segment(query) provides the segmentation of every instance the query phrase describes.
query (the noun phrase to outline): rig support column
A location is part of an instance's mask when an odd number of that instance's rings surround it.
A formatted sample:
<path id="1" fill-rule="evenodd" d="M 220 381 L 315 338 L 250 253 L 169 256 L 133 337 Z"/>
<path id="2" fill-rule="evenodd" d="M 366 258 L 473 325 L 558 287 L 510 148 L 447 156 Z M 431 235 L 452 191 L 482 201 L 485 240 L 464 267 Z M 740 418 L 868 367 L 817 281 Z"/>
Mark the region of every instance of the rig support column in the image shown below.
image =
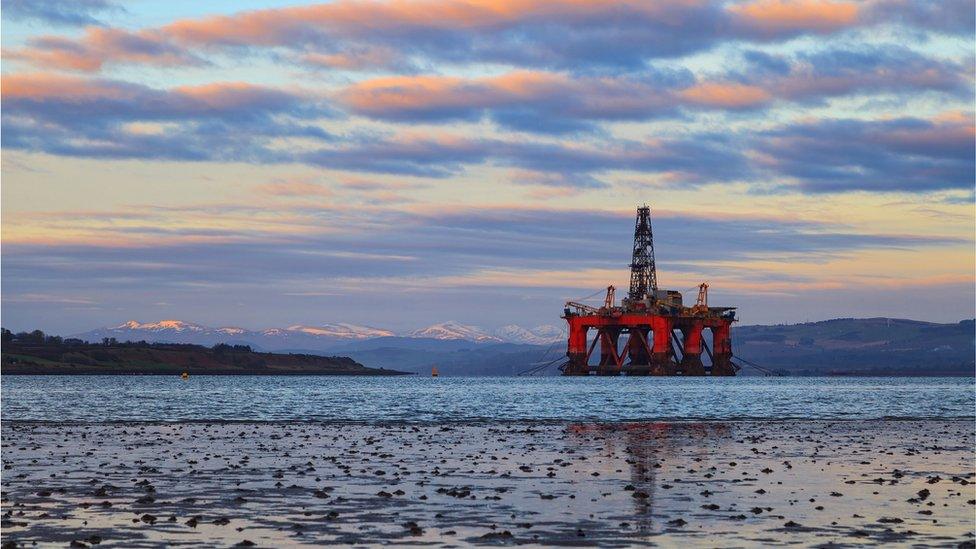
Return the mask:
<path id="1" fill-rule="evenodd" d="M 649 368 L 649 364 L 648 339 L 649 329 L 635 326 L 632 326 L 628 328 L 629 334 L 627 345 L 626 353 L 629 358 L 629 368 L 628 375 L 647 375 Z"/>
<path id="2" fill-rule="evenodd" d="M 597 336 L 600 340 L 601 353 L 599 366 L 598 375 L 619 375 L 621 372 L 621 366 L 622 358 L 617 354 L 620 328 L 608 327 L 602 327 L 598 329 Z"/>
<path id="3" fill-rule="evenodd" d="M 723 322 L 715 326 L 712 326 L 711 330 L 713 335 L 713 365 L 711 371 L 711 376 L 735 376 L 735 370 L 731 361 L 732 357 L 732 353 L 729 322 Z"/>
<path id="4" fill-rule="evenodd" d="M 662 316 L 652 316 L 653 341 L 652 352 L 650 359 L 650 374 L 656 376 L 675 375 L 674 363 L 671 359 L 671 353 L 670 340 L 673 327 L 673 322 L 671 318 Z"/>
<path id="5" fill-rule="evenodd" d="M 583 323 L 579 317 L 567 317 L 569 327 L 568 348 L 567 355 L 569 359 L 567 366 L 564 370 L 563 375 L 579 376 L 580 375 L 589 375 L 589 367 L 587 363 L 587 333 L 588 329 Z"/>
<path id="6" fill-rule="evenodd" d="M 702 346 L 702 335 L 704 324 L 701 320 L 692 320 L 689 325 L 680 327 L 683 338 L 681 368 L 685 376 L 704 376 L 706 373 L 701 360 Z"/>

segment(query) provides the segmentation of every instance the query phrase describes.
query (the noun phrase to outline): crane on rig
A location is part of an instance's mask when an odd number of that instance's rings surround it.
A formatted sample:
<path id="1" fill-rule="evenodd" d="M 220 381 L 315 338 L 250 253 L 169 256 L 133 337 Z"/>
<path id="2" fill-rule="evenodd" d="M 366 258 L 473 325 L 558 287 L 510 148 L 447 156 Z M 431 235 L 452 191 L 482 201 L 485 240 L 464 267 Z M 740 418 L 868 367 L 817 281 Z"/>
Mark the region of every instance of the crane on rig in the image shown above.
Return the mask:
<path id="1" fill-rule="evenodd" d="M 698 296 L 695 304 L 691 309 L 691 314 L 700 316 L 708 313 L 708 299 L 707 295 L 708 289 L 708 284 L 703 282 L 699 286 Z"/>

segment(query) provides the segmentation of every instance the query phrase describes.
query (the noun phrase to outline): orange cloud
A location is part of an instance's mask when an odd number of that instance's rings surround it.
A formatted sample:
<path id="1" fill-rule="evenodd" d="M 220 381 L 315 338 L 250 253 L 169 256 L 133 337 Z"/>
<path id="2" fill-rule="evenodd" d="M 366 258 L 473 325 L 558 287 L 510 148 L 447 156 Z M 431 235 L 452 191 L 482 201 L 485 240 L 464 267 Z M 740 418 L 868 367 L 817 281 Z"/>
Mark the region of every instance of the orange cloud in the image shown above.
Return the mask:
<path id="1" fill-rule="evenodd" d="M 592 2 L 581 0 L 476 0 L 454 1 L 437 0 L 415 1 L 396 0 L 378 1 L 341 0 L 327 4 L 251 11 L 229 16 L 216 16 L 199 19 L 178 21 L 162 27 L 163 31 L 184 42 L 208 44 L 273 45 L 309 24 L 327 28 L 340 35 L 349 36 L 387 30 L 402 30 L 405 26 L 456 30 L 482 28 L 528 20 L 555 16 L 580 21 L 615 10 L 641 13 L 651 17 L 667 17 L 671 11 L 708 5 L 706 0 L 677 0 L 650 2 L 623 0 L 611 3 Z"/>
<path id="2" fill-rule="evenodd" d="M 295 179 L 279 180 L 264 184 L 258 186 L 258 190 L 265 194 L 282 197 L 295 197 L 299 198 L 308 197 L 331 197 L 334 193 L 327 187 L 313 182 L 304 178 L 297 178 Z"/>
<path id="3" fill-rule="evenodd" d="M 755 0 L 747 3 L 729 6 L 728 11 L 736 18 L 738 23 L 744 27 L 773 35 L 799 31 L 827 32 L 853 25 L 858 20 L 859 6 L 850 2 L 836 2 L 828 0 Z"/>
<path id="4" fill-rule="evenodd" d="M 283 105 L 298 101 L 300 96 L 280 89 L 254 85 L 242 82 L 218 82 L 195 86 L 184 86 L 167 89 L 157 89 L 118 81 L 43 73 L 15 73 L 4 76 L 0 82 L 0 91 L 5 100 L 50 100 L 75 102 L 102 100 L 125 101 L 145 107 L 147 112 L 191 112 L 230 110 L 258 106 Z"/>
<path id="5" fill-rule="evenodd" d="M 727 82 L 702 82 L 679 92 L 679 96 L 690 102 L 706 106 L 726 108 L 740 108 L 756 106 L 769 102 L 772 98 L 770 93 L 758 86 Z"/>
<path id="6" fill-rule="evenodd" d="M 309 53 L 300 57 L 301 61 L 309 65 L 340 69 L 361 70 L 373 67 L 386 67 L 395 65 L 399 55 L 387 48 L 367 48 L 356 51 L 330 54 L 316 53 Z"/>
<path id="7" fill-rule="evenodd" d="M 935 116 L 930 120 L 931 124 L 924 128 L 890 128 L 876 136 L 877 141 L 896 147 L 913 148 L 922 148 L 934 151 L 947 151 L 957 148 L 959 144 L 964 144 L 971 150 L 973 145 L 976 141 L 976 120 L 973 113 L 965 113 L 957 111 L 949 111 Z"/>
<path id="8" fill-rule="evenodd" d="M 375 79 L 357 83 L 342 91 L 338 97 L 346 105 L 361 113 L 376 114 L 455 108 L 483 108 L 523 101 L 530 101 L 572 85 L 565 76 L 549 73 L 540 73 L 528 71 L 519 71 L 496 77 L 469 79 L 440 76 L 400 76 Z"/>
<path id="9" fill-rule="evenodd" d="M 75 40 L 54 36 L 48 36 L 32 39 L 28 47 L 4 51 L 4 58 L 25 61 L 33 65 L 87 72 L 99 71 L 105 62 L 141 63 L 165 66 L 203 64 L 202 60 L 168 41 L 168 37 L 154 29 L 135 32 L 111 28 L 89 27 L 81 38 Z"/>
<path id="10" fill-rule="evenodd" d="M 59 75 L 44 73 L 16 73 L 4 75 L 0 82 L 0 88 L 4 99 L 38 99 L 55 98 L 73 100 L 94 97 L 116 99 L 122 99 L 135 97 L 134 89 L 129 89 L 125 87 L 108 85 L 102 81 L 92 80 L 70 76 Z"/>
<path id="11" fill-rule="evenodd" d="M 340 0 L 326 4 L 246 11 L 237 14 L 178 20 L 163 26 L 134 31 L 90 26 L 80 39 L 48 37 L 31 40 L 28 47 L 5 52 L 6 57 L 44 66 L 94 72 L 109 62 L 156 64 L 166 66 L 204 62 L 191 52 L 195 49 L 223 47 L 290 48 L 305 63 L 356 70 L 372 67 L 390 67 L 413 56 L 444 59 L 454 62 L 466 57 L 469 62 L 526 60 L 537 54 L 536 66 L 596 61 L 603 64 L 608 61 L 602 52 L 615 47 L 623 58 L 666 56 L 708 49 L 721 39 L 759 39 L 808 32 L 826 32 L 847 27 L 859 21 L 859 5 L 843 1 L 813 0 L 755 0 L 747 3 L 727 5 L 719 0 L 674 0 L 593 2 L 582 0 Z M 560 48 L 560 29 L 567 33 L 583 27 L 604 29 L 590 37 L 580 37 L 577 48 Z M 447 32 L 462 35 L 456 46 L 442 44 L 437 35 Z M 524 48 L 526 55 L 512 53 Z M 599 54 L 587 58 L 588 50 Z M 621 40 L 614 36 L 634 38 Z"/>

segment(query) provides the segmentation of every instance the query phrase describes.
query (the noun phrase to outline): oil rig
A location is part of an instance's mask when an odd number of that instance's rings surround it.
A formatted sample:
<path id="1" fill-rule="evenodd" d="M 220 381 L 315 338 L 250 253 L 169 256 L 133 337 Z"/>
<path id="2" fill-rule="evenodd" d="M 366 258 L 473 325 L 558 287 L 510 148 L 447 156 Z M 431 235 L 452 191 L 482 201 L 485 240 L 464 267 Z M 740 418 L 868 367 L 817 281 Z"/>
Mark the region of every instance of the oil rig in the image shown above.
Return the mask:
<path id="1" fill-rule="evenodd" d="M 596 375 L 661 376 L 735 376 L 739 368 L 732 360 L 730 329 L 735 319 L 735 307 L 712 307 L 708 305 L 708 284 L 701 283 L 696 302 L 692 307 L 684 307 L 681 293 L 673 290 L 660 290 L 658 286 L 649 206 L 645 205 L 637 209 L 629 292 L 618 307 L 615 303 L 615 286 L 608 285 L 603 305 L 596 307 L 573 301 L 566 303 L 563 317 L 568 323 L 568 361 L 562 368 L 563 375 L 572 376 Z M 598 343 L 600 348 L 599 362 L 593 365 L 589 363 Z M 703 334 L 706 328 L 711 334 L 711 347 Z M 707 365 L 702 360 L 703 350 L 709 360 Z M 590 341 L 589 332 L 595 329 L 595 337 Z"/>

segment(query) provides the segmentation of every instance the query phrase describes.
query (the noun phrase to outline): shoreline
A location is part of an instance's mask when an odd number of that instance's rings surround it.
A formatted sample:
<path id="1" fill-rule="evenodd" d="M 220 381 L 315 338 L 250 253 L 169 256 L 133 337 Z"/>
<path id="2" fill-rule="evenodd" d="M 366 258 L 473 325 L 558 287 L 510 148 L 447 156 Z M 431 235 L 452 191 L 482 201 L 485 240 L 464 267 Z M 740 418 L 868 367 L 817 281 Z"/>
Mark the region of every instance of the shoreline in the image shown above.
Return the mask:
<path id="1" fill-rule="evenodd" d="M 931 422 L 958 423 L 970 424 L 976 421 L 976 415 L 964 417 L 889 417 L 867 418 L 812 418 L 790 417 L 768 418 L 757 417 L 719 418 L 643 418 L 621 419 L 579 418 L 570 419 L 548 418 L 504 418 L 413 420 L 383 419 L 362 420 L 342 419 L 255 419 L 183 418 L 167 420 L 153 419 L 114 419 L 94 421 L 82 420 L 16 419 L 3 419 L 3 423 L 13 425 L 80 426 L 110 426 L 127 425 L 150 426 L 205 425 L 273 425 L 318 426 L 323 427 L 342 426 L 382 427 L 441 426 L 474 427 L 500 425 L 565 426 L 578 424 L 603 425 L 608 427 L 632 424 L 688 425 L 785 424 L 827 424 Z"/>
<path id="2" fill-rule="evenodd" d="M 3 421 L 3 541 L 97 545 L 153 548 L 165 544 L 291 546 L 331 543 L 464 545 L 541 544 L 624 546 L 652 543 L 695 547 L 785 544 L 970 544 L 976 535 L 976 473 L 973 469 L 974 422 L 963 420 L 932 420 L 637 422 L 590 422 L 370 423 L 218 422 L 77 424 Z"/>
<path id="3" fill-rule="evenodd" d="M 271 377 L 283 376 L 292 377 L 296 376 L 319 377 L 373 377 L 406 376 L 419 375 L 413 372 L 390 370 L 368 367 L 370 371 L 360 373 L 338 372 L 267 372 L 257 371 L 249 372 L 233 371 L 197 373 L 189 372 L 191 377 L 221 376 L 238 376 Z M 37 376 L 41 377 L 56 376 L 100 376 L 111 377 L 118 376 L 127 377 L 131 376 L 172 377 L 179 377 L 180 373 L 166 372 L 73 372 L 69 373 L 61 372 L 35 372 L 27 373 L 20 372 L 16 373 L 1 373 L 0 378 L 7 376 L 32 377 Z"/>
<path id="4" fill-rule="evenodd" d="M 743 374 L 729 377 L 718 376 L 714 379 L 733 379 L 737 378 L 760 379 L 809 379 L 813 378 L 840 379 L 850 378 L 859 379 L 873 378 L 878 379 L 902 379 L 969 378 L 976 379 L 976 371 L 969 373 L 931 373 L 896 374 L 804 375 L 796 374 L 772 376 Z M 243 372 L 238 371 L 191 373 L 194 377 L 209 376 L 307 376 L 311 377 L 322 376 L 347 376 L 351 377 L 376 376 L 407 376 L 430 377 L 429 373 L 391 370 L 366 366 L 373 372 L 360 373 L 338 372 L 320 372 L 316 373 L 302 372 L 269 372 L 265 371 Z M 12 373 L 0 372 L 0 376 L 105 376 L 172 376 L 180 374 L 171 372 L 116 372 L 95 371 L 91 372 L 18 372 Z M 463 375 L 441 374 L 437 378 L 476 379 L 497 378 L 542 379 L 564 377 L 556 374 L 543 376 L 495 375 Z M 684 379 L 688 380 L 711 379 L 713 376 L 636 376 L 641 379 Z M 607 379 L 601 376 L 591 375 L 582 378 Z M 618 376 L 610 379 L 624 379 L 629 376 Z"/>

